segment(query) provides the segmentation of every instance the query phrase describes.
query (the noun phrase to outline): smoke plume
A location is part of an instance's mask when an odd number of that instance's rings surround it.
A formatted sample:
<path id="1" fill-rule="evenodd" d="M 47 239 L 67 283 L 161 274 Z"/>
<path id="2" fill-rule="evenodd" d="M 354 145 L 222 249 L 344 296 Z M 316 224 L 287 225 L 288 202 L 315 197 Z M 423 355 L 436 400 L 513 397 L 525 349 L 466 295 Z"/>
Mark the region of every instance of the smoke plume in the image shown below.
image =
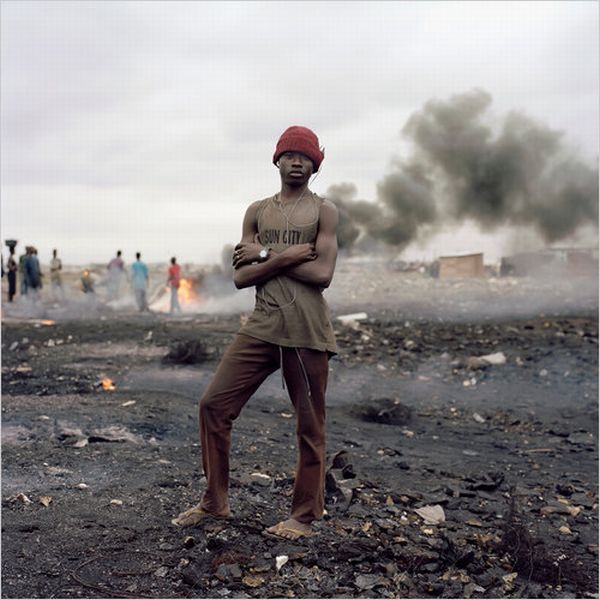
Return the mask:
<path id="1" fill-rule="evenodd" d="M 392 245 L 404 247 L 417 237 L 420 227 L 434 223 L 438 214 L 433 192 L 433 184 L 422 165 L 415 162 L 405 165 L 399 162 L 398 170 L 385 178 L 377 187 L 379 203 L 383 206 L 382 214 L 377 217 L 370 230 L 375 236 Z"/>
<path id="2" fill-rule="evenodd" d="M 357 190 L 355 185 L 351 183 L 341 183 L 329 187 L 327 191 L 327 197 L 335 203 L 338 209 L 339 220 L 337 229 L 338 245 L 340 249 L 348 248 L 357 240 L 367 234 L 373 235 L 382 213 L 378 205 L 364 200 L 356 200 Z"/>
<path id="3" fill-rule="evenodd" d="M 502 227 L 533 227 L 548 244 L 569 237 L 584 225 L 598 224 L 598 172 L 566 151 L 562 134 L 519 112 L 511 112 L 498 123 L 490 118 L 491 95 L 483 90 L 475 90 L 443 100 L 431 100 L 409 118 L 402 131 L 413 150 L 408 159 L 394 162 L 391 171 L 377 186 L 377 201 L 373 203 L 354 201 L 356 189 L 348 183 L 330 188 L 351 222 L 344 225 L 347 230 L 364 228 L 370 235 L 401 248 L 443 224 L 473 221 L 484 231 L 492 231 Z"/>

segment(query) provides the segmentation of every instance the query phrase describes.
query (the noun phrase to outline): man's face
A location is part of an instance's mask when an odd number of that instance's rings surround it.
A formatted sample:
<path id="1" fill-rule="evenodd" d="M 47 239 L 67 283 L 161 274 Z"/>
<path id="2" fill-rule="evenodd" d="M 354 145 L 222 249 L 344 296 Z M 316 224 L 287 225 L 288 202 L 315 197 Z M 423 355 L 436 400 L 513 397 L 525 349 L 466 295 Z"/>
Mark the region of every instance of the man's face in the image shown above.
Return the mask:
<path id="1" fill-rule="evenodd" d="M 278 162 L 281 177 L 283 182 L 289 185 L 296 186 L 305 185 L 313 173 L 313 163 L 307 156 L 298 152 L 288 151 L 281 155 Z"/>

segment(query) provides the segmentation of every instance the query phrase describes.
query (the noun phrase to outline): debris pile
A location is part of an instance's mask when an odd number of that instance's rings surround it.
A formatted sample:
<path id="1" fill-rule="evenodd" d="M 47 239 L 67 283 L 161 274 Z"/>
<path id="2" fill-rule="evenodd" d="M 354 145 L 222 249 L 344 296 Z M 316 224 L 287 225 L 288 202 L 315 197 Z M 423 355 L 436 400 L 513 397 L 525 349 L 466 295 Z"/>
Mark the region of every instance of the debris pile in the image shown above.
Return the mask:
<path id="1" fill-rule="evenodd" d="M 327 518 L 318 525 L 318 535 L 301 541 L 272 541 L 261 535 L 270 517 L 261 509 L 227 523 L 216 521 L 205 524 L 194 536 L 193 550 L 187 552 L 173 578 L 179 578 L 199 596 L 272 597 L 311 597 L 318 592 L 320 596 L 415 597 L 437 596 L 463 598 L 490 597 L 560 597 L 561 590 L 571 589 L 585 595 L 597 589 L 588 569 L 595 559 L 589 553 L 587 562 L 571 555 L 567 560 L 568 545 L 561 541 L 543 542 L 533 540 L 527 530 L 534 524 L 521 515 L 517 521 L 513 508 L 517 490 L 508 487 L 501 473 L 486 473 L 463 478 L 451 486 L 439 486 L 428 491 L 392 490 L 355 474 L 351 454 L 344 449 L 333 456 L 327 474 Z M 270 504 L 263 490 L 260 505 Z"/>
<path id="2" fill-rule="evenodd" d="M 189 340 L 177 342 L 171 345 L 170 349 L 163 359 L 163 363 L 190 364 L 200 364 L 205 362 L 214 356 L 215 350 L 206 346 L 201 340 Z"/>
<path id="3" fill-rule="evenodd" d="M 412 408 L 402 404 L 399 400 L 387 398 L 380 398 L 376 399 L 370 399 L 353 406 L 351 410 L 357 416 L 365 421 L 393 425 L 404 426 L 410 421 L 412 413 Z"/>

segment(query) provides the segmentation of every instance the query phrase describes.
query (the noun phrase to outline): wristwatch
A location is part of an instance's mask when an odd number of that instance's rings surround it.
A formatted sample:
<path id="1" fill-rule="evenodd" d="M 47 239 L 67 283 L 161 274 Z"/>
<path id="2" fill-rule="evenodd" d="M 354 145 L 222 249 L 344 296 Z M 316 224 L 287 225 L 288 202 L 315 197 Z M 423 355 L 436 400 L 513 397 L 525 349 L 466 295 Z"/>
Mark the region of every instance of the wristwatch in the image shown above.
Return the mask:
<path id="1" fill-rule="evenodd" d="M 259 253 L 259 257 L 261 261 L 265 261 L 267 259 L 270 248 L 264 247 Z"/>

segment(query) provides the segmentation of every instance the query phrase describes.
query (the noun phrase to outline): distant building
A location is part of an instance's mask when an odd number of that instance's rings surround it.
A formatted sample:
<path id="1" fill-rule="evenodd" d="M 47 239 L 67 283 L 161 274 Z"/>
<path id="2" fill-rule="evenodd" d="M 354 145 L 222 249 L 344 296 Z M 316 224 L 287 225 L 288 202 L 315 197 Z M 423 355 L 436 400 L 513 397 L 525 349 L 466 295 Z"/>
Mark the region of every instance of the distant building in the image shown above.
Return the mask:
<path id="1" fill-rule="evenodd" d="M 501 259 L 500 276 L 532 276 L 530 277 L 563 274 L 577 276 L 598 276 L 598 248 L 550 248 L 539 251 L 519 253 Z"/>
<path id="2" fill-rule="evenodd" d="M 483 253 L 453 256 L 443 256 L 439 258 L 438 273 L 439 279 L 454 279 L 477 278 L 483 278 L 485 275 L 485 271 L 483 259 Z"/>
<path id="3" fill-rule="evenodd" d="M 597 247 L 592 249 L 571 249 L 565 250 L 566 256 L 566 262 L 568 273 L 575 275 L 598 275 L 599 262 L 598 261 L 598 251 Z"/>

